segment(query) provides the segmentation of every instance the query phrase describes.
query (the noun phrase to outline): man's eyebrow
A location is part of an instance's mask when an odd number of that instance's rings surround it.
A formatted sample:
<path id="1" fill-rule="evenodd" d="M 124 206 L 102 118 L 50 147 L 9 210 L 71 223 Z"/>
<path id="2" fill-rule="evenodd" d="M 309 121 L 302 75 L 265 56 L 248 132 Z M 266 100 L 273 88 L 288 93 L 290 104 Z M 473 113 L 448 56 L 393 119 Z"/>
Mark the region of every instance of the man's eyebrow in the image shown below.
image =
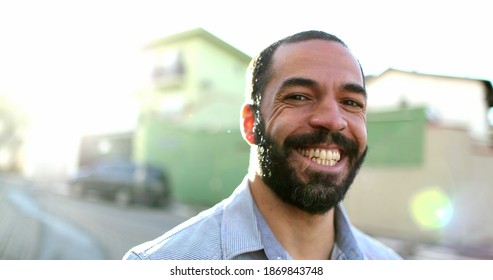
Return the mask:
<path id="1" fill-rule="evenodd" d="M 342 84 L 342 89 L 353 92 L 362 94 L 363 95 L 366 97 L 367 95 L 366 89 L 362 86 L 358 84 L 354 83 L 347 83 L 343 85 Z"/>
<path id="2" fill-rule="evenodd" d="M 315 87 L 319 84 L 314 80 L 306 78 L 300 77 L 294 77 L 286 80 L 282 83 L 280 88 L 281 90 L 289 87 L 296 86 Z"/>

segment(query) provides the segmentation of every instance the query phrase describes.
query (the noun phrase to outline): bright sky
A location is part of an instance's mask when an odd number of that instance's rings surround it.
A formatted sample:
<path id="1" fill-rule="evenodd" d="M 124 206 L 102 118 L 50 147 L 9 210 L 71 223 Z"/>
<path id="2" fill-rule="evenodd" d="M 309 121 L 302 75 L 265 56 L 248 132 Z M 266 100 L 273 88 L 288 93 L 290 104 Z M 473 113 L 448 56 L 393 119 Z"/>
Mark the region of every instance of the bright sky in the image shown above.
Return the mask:
<path id="1" fill-rule="evenodd" d="M 130 96 L 141 83 L 144 76 L 137 54 L 138 48 L 152 40 L 193 28 L 202 27 L 251 56 L 276 39 L 307 29 L 321 29 L 341 37 L 358 57 L 367 74 L 377 74 L 390 67 L 426 73 L 493 80 L 493 41 L 491 37 L 491 10 L 487 0 L 448 1 L 428 0 L 401 1 L 383 0 L 268 1 L 264 0 L 234 1 L 204 0 L 152 1 L 148 0 L 118 1 L 91 0 L 77 1 L 48 0 L 44 1 L 28 0 L 0 1 L 0 92 L 21 101 L 32 114 L 55 123 L 64 122 L 83 130 L 90 126 L 103 123 L 101 116 L 108 122 L 120 121 L 131 114 L 125 113 L 127 107 L 111 103 L 113 96 Z"/>

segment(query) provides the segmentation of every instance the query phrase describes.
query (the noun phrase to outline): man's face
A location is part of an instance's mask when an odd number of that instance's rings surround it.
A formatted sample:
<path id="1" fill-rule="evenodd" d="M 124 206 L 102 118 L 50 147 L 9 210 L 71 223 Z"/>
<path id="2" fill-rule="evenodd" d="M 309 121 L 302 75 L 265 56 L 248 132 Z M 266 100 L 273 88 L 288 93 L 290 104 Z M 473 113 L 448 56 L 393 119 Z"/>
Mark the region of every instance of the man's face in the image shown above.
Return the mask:
<path id="1" fill-rule="evenodd" d="M 274 54 L 271 70 L 272 75 L 265 89 L 260 110 L 261 116 L 255 129 L 257 140 L 260 172 L 265 183 L 284 201 L 311 213 L 325 213 L 343 199 L 365 157 L 367 146 L 366 121 L 366 94 L 363 84 L 363 79 L 358 63 L 347 48 L 337 43 L 321 40 L 311 40 L 302 42 L 286 44 L 279 47 Z"/>

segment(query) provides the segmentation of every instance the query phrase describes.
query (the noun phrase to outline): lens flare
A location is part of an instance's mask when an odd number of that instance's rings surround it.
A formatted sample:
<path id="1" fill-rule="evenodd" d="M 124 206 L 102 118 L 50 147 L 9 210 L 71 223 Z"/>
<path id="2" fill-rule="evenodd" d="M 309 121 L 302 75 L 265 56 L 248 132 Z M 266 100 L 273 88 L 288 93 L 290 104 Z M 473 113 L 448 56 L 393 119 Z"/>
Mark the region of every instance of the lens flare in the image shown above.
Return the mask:
<path id="1" fill-rule="evenodd" d="M 418 226 L 427 230 L 435 230 L 443 228 L 451 221 L 453 214 L 453 206 L 447 194 L 439 187 L 431 187 L 423 190 L 415 194 L 411 201 L 410 209 L 413 218 Z"/>

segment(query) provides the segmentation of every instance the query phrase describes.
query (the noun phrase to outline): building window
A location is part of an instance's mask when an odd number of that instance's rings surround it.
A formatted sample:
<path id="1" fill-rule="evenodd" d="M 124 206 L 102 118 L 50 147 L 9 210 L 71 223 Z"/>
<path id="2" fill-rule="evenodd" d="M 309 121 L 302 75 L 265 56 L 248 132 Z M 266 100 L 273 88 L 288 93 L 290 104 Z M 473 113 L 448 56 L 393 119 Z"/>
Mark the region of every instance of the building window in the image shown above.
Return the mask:
<path id="1" fill-rule="evenodd" d="M 167 51 L 159 54 L 155 65 L 152 72 L 153 80 L 157 87 L 162 87 L 175 86 L 181 83 L 184 75 L 185 74 L 185 70 L 182 52 L 177 50 L 173 51 Z"/>

